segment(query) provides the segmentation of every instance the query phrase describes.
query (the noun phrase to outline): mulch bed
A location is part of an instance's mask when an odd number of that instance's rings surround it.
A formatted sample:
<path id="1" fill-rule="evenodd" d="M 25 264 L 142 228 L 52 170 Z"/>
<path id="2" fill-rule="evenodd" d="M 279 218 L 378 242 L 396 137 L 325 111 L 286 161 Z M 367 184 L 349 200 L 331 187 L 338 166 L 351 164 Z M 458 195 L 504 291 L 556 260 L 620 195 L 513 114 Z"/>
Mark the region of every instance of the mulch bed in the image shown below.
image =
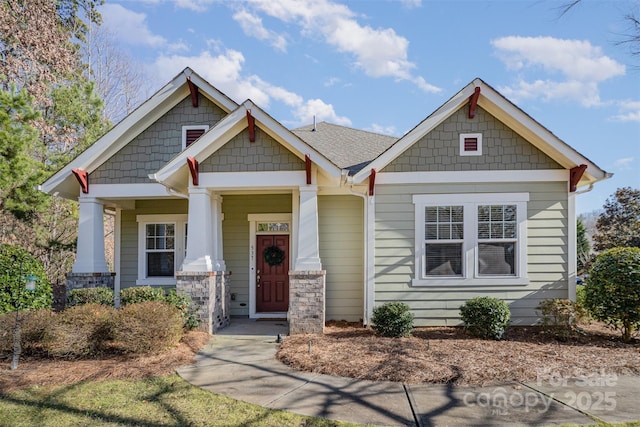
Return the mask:
<path id="1" fill-rule="evenodd" d="M 190 331 L 182 339 L 178 346 L 159 354 L 135 357 L 126 357 L 122 356 L 102 359 L 80 360 L 69 361 L 38 358 L 21 358 L 17 370 L 10 370 L 10 359 L 0 361 L 0 393 L 32 386 L 38 386 L 72 384 L 83 381 L 90 381 L 112 379 L 139 379 L 165 375 L 174 373 L 176 368 L 193 363 L 194 355 L 213 337 L 207 333 L 198 331 Z"/>
<path id="2" fill-rule="evenodd" d="M 593 324 L 584 327 L 581 333 L 564 341 L 538 327 L 510 327 L 503 341 L 483 340 L 471 337 L 461 327 L 437 327 L 417 328 L 411 338 L 380 338 L 370 329 L 344 322 L 328 324 L 325 335 L 302 335 L 286 337 L 277 354 L 279 360 L 297 370 L 376 381 L 390 381 L 412 383 L 451 383 L 459 385 L 486 385 L 511 381 L 545 380 L 552 376 L 573 377 L 580 375 L 640 375 L 640 340 L 636 339 L 630 343 L 622 343 L 618 333 L 601 325 Z"/>

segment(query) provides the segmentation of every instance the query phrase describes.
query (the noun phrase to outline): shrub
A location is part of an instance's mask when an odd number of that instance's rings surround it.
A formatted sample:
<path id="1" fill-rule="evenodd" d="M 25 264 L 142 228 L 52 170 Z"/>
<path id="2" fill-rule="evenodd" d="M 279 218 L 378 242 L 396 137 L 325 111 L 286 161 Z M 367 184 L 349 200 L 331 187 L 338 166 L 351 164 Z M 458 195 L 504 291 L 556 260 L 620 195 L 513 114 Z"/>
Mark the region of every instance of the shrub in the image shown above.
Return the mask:
<path id="1" fill-rule="evenodd" d="M 116 313 L 116 309 L 100 304 L 85 304 L 69 308 L 56 315 L 56 321 L 46 329 L 44 340 L 44 344 L 48 354 L 53 357 L 73 359 L 96 356 L 109 351 L 109 342 L 112 336 L 112 323 Z"/>
<path id="2" fill-rule="evenodd" d="M 411 335 L 414 327 L 413 324 L 414 316 L 409 310 L 409 306 L 404 303 L 398 302 L 390 302 L 374 308 L 372 319 L 372 327 L 377 334 L 387 337 L 402 337 Z"/>
<path id="3" fill-rule="evenodd" d="M 118 311 L 113 323 L 113 345 L 119 351 L 130 354 L 137 354 L 156 353 L 176 345 L 182 337 L 183 331 L 183 317 L 178 309 L 165 302 L 148 301 L 135 304 L 128 304 Z"/>
<path id="4" fill-rule="evenodd" d="M 583 306 L 576 302 L 566 299 L 549 299 L 539 303 L 537 309 L 541 314 L 540 322 L 545 329 L 551 332 L 561 339 L 566 340 L 575 333 L 577 326 L 587 318 L 587 313 Z"/>
<path id="5" fill-rule="evenodd" d="M 150 301 L 165 301 L 165 295 L 163 288 L 147 286 L 138 286 L 134 287 L 126 288 L 120 291 L 120 301 L 122 305 L 138 303 Z"/>
<path id="6" fill-rule="evenodd" d="M 114 292 L 110 288 L 104 287 L 97 287 L 95 288 L 76 289 L 70 291 L 67 296 L 67 306 L 71 307 L 84 304 L 100 304 L 110 306 L 114 306 Z"/>
<path id="7" fill-rule="evenodd" d="M 587 314 L 588 314 L 588 310 L 586 308 L 586 292 L 585 285 L 577 285 L 576 288 L 576 303 L 580 304 L 585 310 L 587 310 Z"/>
<path id="8" fill-rule="evenodd" d="M 496 298 L 486 297 L 477 297 L 467 301 L 460 308 L 460 314 L 466 329 L 473 335 L 482 338 L 500 339 L 502 338 L 509 323 L 510 317 L 510 312 L 507 304 L 503 301 Z"/>
<path id="9" fill-rule="evenodd" d="M 42 265 L 39 261 L 23 248 L 6 244 L 0 244 L 0 313 L 27 309 L 50 308 L 52 303 L 52 289 Z M 37 279 L 35 292 L 25 290 L 26 276 L 34 275 Z"/>
<path id="10" fill-rule="evenodd" d="M 48 309 L 40 309 L 27 311 L 20 313 L 21 323 L 21 343 L 23 355 L 35 355 L 43 352 L 43 347 L 42 343 L 47 329 L 55 320 L 55 313 Z M 15 313 L 7 313 L 0 316 L 0 355 L 13 353 L 13 336 L 15 324 Z"/>
<path id="11" fill-rule="evenodd" d="M 196 317 L 191 298 L 187 295 L 183 293 L 178 293 L 172 288 L 165 297 L 166 302 L 180 310 L 184 321 L 184 328 L 188 330 L 193 330 L 198 326 L 199 322 L 198 318 Z"/>
<path id="12" fill-rule="evenodd" d="M 634 247 L 622 247 L 607 250 L 598 256 L 589 274 L 589 282 L 586 286 L 586 306 L 593 317 L 621 330 L 624 341 L 629 342 L 633 331 L 640 327 L 640 248 Z"/>

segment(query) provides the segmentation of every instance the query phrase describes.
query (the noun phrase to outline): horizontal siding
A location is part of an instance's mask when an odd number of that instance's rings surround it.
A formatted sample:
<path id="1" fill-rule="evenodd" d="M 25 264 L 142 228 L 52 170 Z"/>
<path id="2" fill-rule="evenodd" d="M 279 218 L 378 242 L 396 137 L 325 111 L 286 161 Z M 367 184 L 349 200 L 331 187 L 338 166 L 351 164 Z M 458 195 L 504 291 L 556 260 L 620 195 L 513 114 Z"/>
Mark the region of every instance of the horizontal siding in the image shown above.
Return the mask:
<path id="1" fill-rule="evenodd" d="M 140 200 L 136 201 L 134 210 L 125 210 L 121 211 L 121 236 L 120 259 L 120 284 L 121 288 L 125 288 L 134 286 L 138 277 L 138 225 L 136 219 L 136 215 L 171 214 L 186 214 L 188 211 L 188 202 L 182 199 L 178 200 L 172 199 L 162 199 L 160 200 Z"/>
<path id="2" fill-rule="evenodd" d="M 375 306 L 392 301 L 403 301 L 411 307 L 416 319 L 416 325 L 459 325 L 459 307 L 468 299 L 479 296 L 491 296 L 505 300 L 510 306 L 513 324 L 534 324 L 537 320 L 536 308 L 541 301 L 550 298 L 566 298 L 568 294 L 567 286 L 568 234 L 568 208 L 566 183 L 556 183 L 459 184 L 379 185 L 376 190 L 375 235 Z M 529 285 L 518 285 L 447 287 L 414 287 L 410 285 L 415 277 L 415 236 L 414 223 L 415 208 L 412 202 L 413 194 L 499 193 L 502 192 L 515 193 L 527 192 L 531 195 L 527 207 L 527 244 Z"/>
<path id="3" fill-rule="evenodd" d="M 318 196 L 320 256 L 323 268 L 327 272 L 326 281 L 326 320 L 338 320 L 357 321 L 361 320 L 363 315 L 364 285 L 364 232 L 363 199 L 353 196 Z"/>
<path id="4" fill-rule="evenodd" d="M 249 253 L 249 241 L 250 235 L 249 224 L 247 214 L 278 213 L 291 213 L 292 199 L 290 194 L 276 194 L 274 195 L 251 195 L 247 196 L 229 195 L 223 197 L 222 210 L 224 214 L 223 229 L 223 246 L 224 258 L 227 269 L 232 273 L 230 277 L 231 284 L 230 291 L 236 297 L 231 302 L 231 316 L 249 316 L 249 270 L 250 266 Z"/>

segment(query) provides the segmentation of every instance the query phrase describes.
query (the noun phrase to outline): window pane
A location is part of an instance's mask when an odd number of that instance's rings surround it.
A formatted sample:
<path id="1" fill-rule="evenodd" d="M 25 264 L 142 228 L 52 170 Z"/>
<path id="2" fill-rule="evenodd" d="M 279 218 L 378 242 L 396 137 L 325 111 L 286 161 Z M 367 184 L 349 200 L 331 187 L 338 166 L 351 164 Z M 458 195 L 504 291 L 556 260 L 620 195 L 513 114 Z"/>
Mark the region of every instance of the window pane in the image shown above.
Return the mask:
<path id="1" fill-rule="evenodd" d="M 490 206 L 478 206 L 478 239 L 513 239 L 517 238 L 517 209 L 516 205 L 494 205 Z"/>
<path id="2" fill-rule="evenodd" d="M 517 210 L 515 205 L 508 205 L 504 206 L 504 220 L 507 221 L 516 221 L 516 212 Z"/>
<path id="3" fill-rule="evenodd" d="M 510 223 L 505 223 L 504 228 L 504 238 L 516 238 L 516 223 L 514 222 L 508 222 Z"/>
<path id="4" fill-rule="evenodd" d="M 451 213 L 451 207 L 447 206 L 439 206 L 438 209 L 438 222 L 448 222 L 450 221 Z"/>
<path id="5" fill-rule="evenodd" d="M 464 239 L 463 210 L 463 206 L 439 206 L 435 207 L 425 207 L 425 240 L 441 240 Z"/>
<path id="6" fill-rule="evenodd" d="M 165 233 L 166 236 L 175 236 L 175 225 L 173 224 L 166 224 Z"/>
<path id="7" fill-rule="evenodd" d="M 437 207 L 426 207 L 425 210 L 425 218 L 426 222 L 437 222 Z"/>
<path id="8" fill-rule="evenodd" d="M 155 249 L 155 239 L 153 238 L 147 238 L 146 241 L 146 249 Z"/>
<path id="9" fill-rule="evenodd" d="M 463 239 L 464 237 L 464 227 L 462 223 L 453 223 L 451 227 L 451 235 L 452 239 Z"/>
<path id="10" fill-rule="evenodd" d="M 426 254 L 426 276 L 458 276 L 462 275 L 462 243 L 457 243 L 453 244 L 429 243 L 425 246 Z"/>
<path id="11" fill-rule="evenodd" d="M 174 277 L 174 252 L 155 252 L 153 253 L 147 253 L 147 277 Z"/>
<path id="12" fill-rule="evenodd" d="M 439 224 L 438 227 L 438 239 L 451 239 L 450 226 L 450 224 L 446 223 L 448 224 Z"/>
<path id="13" fill-rule="evenodd" d="M 166 240 L 166 249 L 175 249 L 175 241 L 174 237 L 168 237 Z"/>
<path id="14" fill-rule="evenodd" d="M 155 225 L 153 224 L 147 224 L 146 227 L 146 236 L 149 237 L 153 237 L 155 234 Z"/>
<path id="15" fill-rule="evenodd" d="M 490 213 L 489 206 L 479 206 L 478 209 L 478 221 L 481 222 L 489 222 L 490 218 L 489 211 Z"/>
<path id="16" fill-rule="evenodd" d="M 426 224 L 425 239 L 437 240 L 437 224 Z"/>
<path id="17" fill-rule="evenodd" d="M 490 238 L 497 239 L 503 238 L 503 224 L 501 223 L 496 223 L 492 222 L 490 228 Z"/>
<path id="18" fill-rule="evenodd" d="M 463 207 L 461 206 L 455 206 L 451 207 L 451 221 L 454 222 L 458 222 L 462 223 L 464 219 L 463 218 Z"/>
<path id="19" fill-rule="evenodd" d="M 491 206 L 491 214 L 490 212 L 492 222 L 499 221 L 503 221 L 503 206 Z"/>
<path id="20" fill-rule="evenodd" d="M 478 244 L 478 271 L 480 275 L 490 275 L 494 276 L 507 275 L 515 275 L 515 270 L 516 246 L 514 242 L 504 243 Z"/>
<path id="21" fill-rule="evenodd" d="M 478 226 L 478 238 L 483 239 L 488 239 L 490 238 L 489 225 L 488 223 L 479 223 Z"/>

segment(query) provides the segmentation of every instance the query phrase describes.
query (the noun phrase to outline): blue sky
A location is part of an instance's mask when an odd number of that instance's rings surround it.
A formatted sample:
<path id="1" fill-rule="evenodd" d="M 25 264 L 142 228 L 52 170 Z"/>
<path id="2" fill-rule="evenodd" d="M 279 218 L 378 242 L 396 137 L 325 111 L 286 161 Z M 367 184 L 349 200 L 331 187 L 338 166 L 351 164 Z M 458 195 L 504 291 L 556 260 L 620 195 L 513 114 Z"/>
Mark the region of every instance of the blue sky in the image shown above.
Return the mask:
<path id="1" fill-rule="evenodd" d="M 562 16 L 561 8 L 565 1 L 470 1 L 386 0 L 366 1 L 295 0 L 244 1 L 170 0 L 108 1 L 100 9 L 106 26 L 116 43 L 141 65 L 155 91 L 188 65 L 237 102 L 250 98 L 286 126 L 292 128 L 311 123 L 313 119 L 399 136 L 411 129 L 473 79 L 478 76 L 567 143 L 614 176 L 576 199 L 578 214 L 601 208 L 605 201 L 618 187 L 640 188 L 640 56 L 631 56 L 628 45 L 618 43 L 631 31 L 624 17 L 633 11 L 640 16 L 640 0 L 599 1 L 585 0 Z"/>

